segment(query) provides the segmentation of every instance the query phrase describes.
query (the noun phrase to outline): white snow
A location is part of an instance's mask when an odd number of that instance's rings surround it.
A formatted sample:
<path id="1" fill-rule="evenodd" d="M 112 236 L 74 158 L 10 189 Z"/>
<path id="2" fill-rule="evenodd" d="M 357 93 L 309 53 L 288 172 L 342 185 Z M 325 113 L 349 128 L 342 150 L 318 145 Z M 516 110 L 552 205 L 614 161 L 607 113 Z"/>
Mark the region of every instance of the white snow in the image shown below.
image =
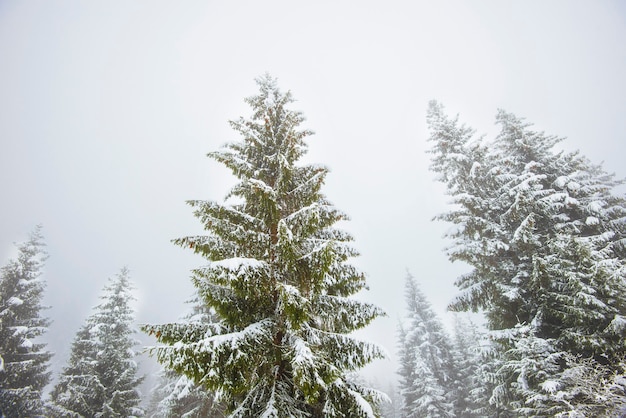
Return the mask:
<path id="1" fill-rule="evenodd" d="M 23 304 L 24 303 L 22 299 L 18 298 L 19 297 L 12 296 L 7 300 L 7 304 L 10 306 L 19 306 Z"/>
<path id="2" fill-rule="evenodd" d="M 220 267 L 232 271 L 238 271 L 243 268 L 244 269 L 256 269 L 264 267 L 266 264 L 265 262 L 257 259 L 240 257 L 235 257 L 233 258 L 225 259 L 213 262 L 210 263 L 209 267 Z"/>
<path id="3" fill-rule="evenodd" d="M 607 328 L 611 330 L 617 334 L 623 334 L 626 329 L 626 318 L 620 315 L 615 315 L 614 319 L 610 323 Z"/>
<path id="4" fill-rule="evenodd" d="M 307 364 L 313 365 L 314 357 L 312 352 L 305 342 L 305 341 L 299 338 L 294 341 L 293 346 L 295 353 L 294 359 L 294 363 L 298 365 Z"/>
<path id="5" fill-rule="evenodd" d="M 262 320 L 248 326 L 244 329 L 242 331 L 230 333 L 211 336 L 200 341 L 197 344 L 199 352 L 206 351 L 212 351 L 215 346 L 229 343 L 232 348 L 237 348 L 237 345 L 243 340 L 258 340 L 261 336 L 266 335 L 269 320 Z M 181 347 L 185 347 L 185 345 L 181 343 Z"/>
<path id="6" fill-rule="evenodd" d="M 476 176 L 476 172 L 479 168 L 480 170 L 481 164 L 478 162 L 474 162 L 470 170 L 470 175 L 471 177 L 475 177 Z"/>
<path id="7" fill-rule="evenodd" d="M 571 191 L 578 191 L 581 187 L 582 186 L 578 183 L 574 181 L 572 181 L 567 184 L 567 188 Z"/>
<path id="8" fill-rule="evenodd" d="M 503 293 L 503 297 L 504 296 L 510 300 L 513 301 L 519 299 L 520 297 L 519 289 L 515 287 L 511 287 L 510 289 Z"/>
<path id="9" fill-rule="evenodd" d="M 557 381 L 551 380 L 547 380 L 541 384 L 541 389 L 545 392 L 552 394 L 556 393 L 560 387 L 560 383 Z"/>
<path id="10" fill-rule="evenodd" d="M 357 403 L 362 412 L 368 417 L 374 418 L 375 416 L 373 409 L 369 402 L 359 393 L 351 389 L 346 387 L 347 391 L 353 398 Z M 333 383 L 338 386 L 346 386 L 339 378 Z"/>
<path id="11" fill-rule="evenodd" d="M 14 336 L 18 336 L 24 334 L 28 331 L 28 327 L 24 326 L 14 326 L 16 327 L 12 327 L 13 333 Z"/>
<path id="12" fill-rule="evenodd" d="M 275 406 L 275 389 L 273 386 L 271 395 L 264 412 L 263 413 L 260 418 L 273 418 L 271 417 L 278 418 L 279 416 L 279 412 Z"/>
<path id="13" fill-rule="evenodd" d="M 528 162 L 525 166 L 524 170 L 527 171 L 532 171 L 541 167 L 541 164 L 535 161 Z"/>
<path id="14" fill-rule="evenodd" d="M 599 201 L 593 201 L 588 204 L 588 209 L 593 213 L 597 214 L 601 214 L 603 209 L 603 202 Z"/>
<path id="15" fill-rule="evenodd" d="M 247 182 L 268 195 L 273 197 L 276 195 L 276 191 L 270 186 L 261 180 L 252 178 L 247 180 Z"/>
<path id="16" fill-rule="evenodd" d="M 313 203 L 313 204 L 303 207 L 292 213 L 285 218 L 286 221 L 290 221 L 298 216 L 303 213 L 314 210 L 318 209 L 319 205 L 318 201 Z"/>
<path id="17" fill-rule="evenodd" d="M 99 324 L 96 324 L 92 327 L 89 330 L 90 335 L 95 335 L 99 333 L 100 329 L 103 325 L 102 323 L 97 323 Z"/>
<path id="18" fill-rule="evenodd" d="M 289 242 L 293 241 L 293 233 L 287 224 L 284 219 L 281 219 L 278 224 L 278 228 L 280 232 L 280 236 L 281 240 L 286 237 L 288 243 Z"/>
<path id="19" fill-rule="evenodd" d="M 559 188 L 562 189 L 564 188 L 567 182 L 568 178 L 565 176 L 560 176 L 555 180 L 554 185 Z"/>

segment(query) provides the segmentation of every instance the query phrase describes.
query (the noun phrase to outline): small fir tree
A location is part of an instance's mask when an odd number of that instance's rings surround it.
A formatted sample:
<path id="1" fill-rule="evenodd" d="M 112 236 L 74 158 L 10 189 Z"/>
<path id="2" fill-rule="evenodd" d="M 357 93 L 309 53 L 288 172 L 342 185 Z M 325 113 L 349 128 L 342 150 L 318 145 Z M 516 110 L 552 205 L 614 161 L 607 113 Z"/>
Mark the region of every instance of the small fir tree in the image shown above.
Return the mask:
<path id="1" fill-rule="evenodd" d="M 181 417 L 186 418 L 219 417 L 224 416 L 224 406 L 217 401 L 215 393 L 196 383 L 187 376 L 179 374 L 172 370 L 163 368 L 159 373 L 158 383 L 152 390 L 151 406 L 147 415 L 152 418 L 158 418 Z M 203 304 L 198 296 L 188 302 L 193 305 L 191 311 L 182 318 L 180 322 L 197 325 L 212 323 L 219 320 L 207 305 Z"/>
<path id="2" fill-rule="evenodd" d="M 386 392 L 390 398 L 390 402 L 384 402 L 381 406 L 381 416 L 384 418 L 402 418 L 402 408 L 403 402 L 402 397 L 398 388 L 393 383 L 389 383 L 386 389 Z"/>
<path id="3" fill-rule="evenodd" d="M 41 315 L 41 305 L 45 284 L 40 275 L 46 257 L 41 230 L 38 226 L 32 233 L 28 241 L 18 246 L 18 258 L 11 261 L 0 270 L 0 416 L 10 417 L 39 416 L 43 414 L 42 390 L 50 380 L 49 363 L 52 354 L 45 350 L 46 344 L 38 341 L 38 337 L 47 331 L 50 321 Z"/>
<path id="4" fill-rule="evenodd" d="M 138 387 L 144 378 L 137 376 L 138 366 L 134 359 L 136 354 L 133 348 L 138 342 L 132 337 L 134 316 L 131 304 L 133 297 L 131 293 L 132 287 L 128 271 L 125 267 L 103 288 L 102 303 L 95 307 L 95 311 L 76 334 L 68 363 L 51 393 L 49 411 L 50 415 L 58 417 L 130 417 L 143 416 L 143 410 L 139 407 L 141 399 Z"/>
<path id="5" fill-rule="evenodd" d="M 451 344 L 449 338 L 437 316 L 433 311 L 430 304 L 420 289 L 415 279 L 409 274 L 406 279 L 407 320 L 405 325 L 400 327 L 400 382 L 401 390 L 404 400 L 404 413 L 406 417 L 446 417 L 455 415 L 455 404 L 458 396 L 457 385 L 456 367 Z"/>
<path id="6" fill-rule="evenodd" d="M 486 415 L 488 402 L 484 401 L 485 385 L 481 378 L 482 353 L 486 344 L 477 326 L 470 320 L 457 314 L 454 318 L 453 356 L 456 367 L 457 381 L 455 385 L 457 416 L 466 417 L 478 417 Z"/>
<path id="7" fill-rule="evenodd" d="M 187 418 L 218 417 L 224 417 L 223 408 L 217 401 L 214 393 L 196 384 L 186 376 L 182 376 L 171 370 L 162 369 L 159 373 L 159 380 L 158 384 L 152 391 L 152 405 L 147 414 L 149 418 L 172 418 L 176 417 Z"/>
<path id="8" fill-rule="evenodd" d="M 304 119 L 301 113 L 290 110 L 291 94 L 280 92 L 273 78 L 266 76 L 258 80 L 259 94 L 246 100 L 253 110 L 252 117 L 231 122 L 232 127 L 243 136 L 242 140 L 208 155 L 228 167 L 239 180 L 222 204 L 209 201 L 190 201 L 208 234 L 182 238 L 175 241 L 180 246 L 194 250 L 208 260 L 208 264 L 193 271 L 193 281 L 205 304 L 215 310 L 220 321 L 209 324 L 170 324 L 145 326 L 145 330 L 163 344 L 152 349 L 161 363 L 222 396 L 232 417 L 306 417 L 374 416 L 372 404 L 382 394 L 346 380 L 346 374 L 384 355 L 378 346 L 357 340 L 347 334 L 365 326 L 382 313 L 381 309 L 348 297 L 366 288 L 365 276 L 349 263 L 350 258 L 359 255 L 350 245 L 352 237 L 334 226 L 348 217 L 332 206 L 320 191 L 328 171 L 324 166 L 297 163 L 306 151 L 305 138 L 312 132 L 298 128 Z"/>

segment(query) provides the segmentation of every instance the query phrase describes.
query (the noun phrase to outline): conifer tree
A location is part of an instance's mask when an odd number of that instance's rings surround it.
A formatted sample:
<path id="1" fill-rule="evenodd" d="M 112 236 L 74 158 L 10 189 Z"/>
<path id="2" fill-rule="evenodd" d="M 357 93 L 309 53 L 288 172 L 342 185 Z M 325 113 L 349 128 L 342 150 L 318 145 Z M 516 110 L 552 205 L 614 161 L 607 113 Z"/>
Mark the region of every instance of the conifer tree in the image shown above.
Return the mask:
<path id="1" fill-rule="evenodd" d="M 137 388 L 143 379 L 137 376 L 138 366 L 134 359 L 136 354 L 132 348 L 138 343 L 132 336 L 134 316 L 131 304 L 133 297 L 131 293 L 132 287 L 127 268 L 123 268 L 103 289 L 102 303 L 95 307 L 95 312 L 90 315 L 77 333 L 73 342 L 70 358 L 50 396 L 51 400 L 49 408 L 50 415 L 57 417 L 128 417 L 143 416 L 143 411 L 140 407 L 140 394 Z"/>
<path id="2" fill-rule="evenodd" d="M 462 317 L 457 314 L 454 319 L 453 357 L 457 375 L 456 394 L 456 406 L 457 416 L 466 417 L 478 417 L 488 415 L 488 403 L 485 399 L 485 390 L 488 386 L 482 379 L 482 372 L 481 368 L 484 339 L 480 333 L 477 326 L 470 320 Z"/>
<path id="3" fill-rule="evenodd" d="M 404 417 L 446 417 L 455 415 L 455 405 L 458 395 L 456 368 L 451 345 L 449 338 L 437 316 L 432 310 L 431 306 L 414 278 L 409 274 L 406 279 L 407 323 L 400 330 L 400 379 L 401 390 L 404 400 Z"/>
<path id="4" fill-rule="evenodd" d="M 152 390 L 152 404 L 147 414 L 149 418 L 172 418 L 177 417 L 186 418 L 223 417 L 223 407 L 216 400 L 214 393 L 196 384 L 186 376 L 182 376 L 171 370 L 162 369 L 159 373 L 159 380 L 158 385 Z"/>
<path id="5" fill-rule="evenodd" d="M 217 401 L 215 393 L 196 383 L 185 375 L 181 375 L 170 369 L 162 368 L 159 374 L 158 383 L 152 390 L 152 397 L 151 406 L 147 415 L 152 418 L 160 418 L 181 417 L 186 418 L 219 417 L 224 416 L 224 406 Z M 191 311 L 183 317 L 181 322 L 198 325 L 220 321 L 211 310 L 196 296 L 189 303 L 193 305 Z"/>
<path id="6" fill-rule="evenodd" d="M 626 353 L 625 300 L 626 272 L 624 264 L 626 200 L 613 194 L 612 189 L 621 183 L 577 153 L 556 152 L 553 148 L 563 139 L 531 130 L 529 123 L 501 110 L 496 117 L 502 131 L 490 144 L 473 137 L 471 131 L 445 116 L 441 106 L 433 103 L 429 110 L 433 159 L 432 169 L 440 174 L 454 200 L 457 208 L 439 217 L 458 226 L 449 236 L 454 241 L 449 253 L 451 260 L 461 260 L 472 266 L 472 271 L 456 281 L 463 293 L 450 306 L 457 310 L 484 310 L 499 355 L 493 360 L 502 362 L 491 379 L 494 385 L 491 401 L 502 415 L 541 415 L 546 413 L 542 404 L 533 409 L 531 399 L 539 399 L 533 394 L 542 393 L 567 372 L 568 363 L 562 359 L 572 356 L 607 365 L 611 373 L 623 374 L 623 358 Z M 548 414 L 568 413 L 567 405 L 561 404 L 562 410 L 551 409 Z"/>
<path id="7" fill-rule="evenodd" d="M 38 337 L 45 333 L 50 321 L 41 315 L 41 304 L 45 283 L 40 276 L 46 256 L 40 227 L 37 227 L 32 233 L 28 241 L 18 246 L 17 259 L 11 261 L 0 270 L 0 416 L 10 417 L 33 416 L 41 416 L 43 412 L 42 391 L 50 379 L 49 364 L 51 353 L 45 350 L 46 344 L 38 341 Z"/>
<path id="8" fill-rule="evenodd" d="M 384 418 L 403 418 L 402 411 L 403 400 L 399 390 L 394 383 L 390 383 L 384 392 L 388 394 L 390 401 L 388 402 L 384 402 L 381 406 L 381 416 Z"/>
<path id="9" fill-rule="evenodd" d="M 245 101 L 252 107 L 252 118 L 233 121 L 231 125 L 243 138 L 208 156 L 230 168 L 238 180 L 223 204 L 211 201 L 189 201 L 207 231 L 206 235 L 185 237 L 174 241 L 180 246 L 191 249 L 209 261 L 205 266 L 194 270 L 192 279 L 205 304 L 215 310 L 220 321 L 207 324 L 169 324 L 144 326 L 145 330 L 163 344 L 152 349 L 160 362 L 210 390 L 221 393 L 232 417 L 374 416 L 372 404 L 380 393 L 348 381 L 345 375 L 384 355 L 378 346 L 355 339 L 349 333 L 365 326 L 382 313 L 378 307 L 348 298 L 366 287 L 365 276 L 348 262 L 358 253 L 349 245 L 353 237 L 333 226 L 348 217 L 333 206 L 320 191 L 329 170 L 323 166 L 297 163 L 306 151 L 305 138 L 312 132 L 298 128 L 305 118 L 288 107 L 293 100 L 290 93 L 281 93 L 272 77 L 266 76 L 257 80 L 261 92 Z"/>

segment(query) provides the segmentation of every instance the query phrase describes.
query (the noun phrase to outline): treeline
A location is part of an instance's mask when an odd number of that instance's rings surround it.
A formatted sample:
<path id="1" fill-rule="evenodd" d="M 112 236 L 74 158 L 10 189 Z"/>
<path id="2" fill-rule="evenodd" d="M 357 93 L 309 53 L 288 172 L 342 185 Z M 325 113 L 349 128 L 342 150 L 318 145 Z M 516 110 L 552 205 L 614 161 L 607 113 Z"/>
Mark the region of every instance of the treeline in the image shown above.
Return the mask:
<path id="1" fill-rule="evenodd" d="M 162 369 L 158 377 L 158 383 L 150 395 L 150 399 L 142 399 L 139 388 L 144 376 L 139 376 L 136 356 L 140 353 L 134 349 L 140 343 L 132 337 L 137 331 L 131 304 L 134 299 L 132 292 L 133 288 L 128 269 L 124 268 L 106 284 L 100 297 L 101 301 L 75 334 L 71 347 L 70 356 L 47 397 L 43 396 L 44 388 L 51 382 L 50 361 L 53 354 L 46 350 L 45 336 L 50 320 L 43 315 L 47 307 L 41 305 L 46 283 L 41 276 L 46 258 L 45 246 L 41 232 L 41 227 L 37 227 L 26 242 L 17 246 L 18 256 L 0 269 L 0 417 L 69 417 L 196 417 L 221 416 L 222 406 L 214 402 L 213 395 L 183 376 Z M 206 322 L 212 314 L 196 300 L 192 312 L 183 319 L 190 324 Z"/>
<path id="2" fill-rule="evenodd" d="M 70 357 L 48 398 L 42 399 L 43 389 L 51 382 L 51 373 L 48 369 L 52 354 L 46 350 L 46 343 L 41 339 L 51 321 L 42 314 L 45 308 L 41 305 L 45 284 L 41 277 L 42 270 L 46 255 L 40 226 L 31 235 L 29 240 L 18 246 L 18 255 L 0 270 L 0 416 L 9 418 L 18 417 L 120 417 L 143 416 L 138 388 L 143 378 L 137 376 L 137 365 L 134 359 L 136 341 L 132 338 L 134 317 L 130 306 L 132 287 L 127 269 L 123 269 L 104 287 L 100 303 L 77 332 L 72 343 Z"/>
<path id="3" fill-rule="evenodd" d="M 145 410 L 140 404 L 132 312 L 129 273 L 124 269 L 103 289 L 102 302 L 75 335 L 71 355 L 48 399 L 41 400 L 42 389 L 50 380 L 48 365 L 51 356 L 40 339 L 50 321 L 41 315 L 43 246 L 38 229 L 19 249 L 18 257 L 2 269 L 0 291 L 0 416 L 115 417 L 119 416 L 190 417 L 217 416 L 242 417 L 516 417 L 520 416 L 609 417 L 626 414 L 626 199 L 614 193 L 623 182 L 579 154 L 557 150 L 560 139 L 534 130 L 523 120 L 501 110 L 496 116 L 501 132 L 489 141 L 444 112 L 442 105 L 432 102 L 428 112 L 433 170 L 452 198 L 451 209 L 436 218 L 454 225 L 448 234 L 450 261 L 462 261 L 472 269 L 455 281 L 460 293 L 449 305 L 450 311 L 482 313 L 485 325 L 477 326 L 459 318 L 452 334 L 447 332 L 412 275 L 406 281 L 407 316 L 398 329 L 399 391 L 389 398 L 354 374 L 371 361 L 384 356 L 383 348 L 350 335 L 385 313 L 351 296 L 367 287 L 364 274 L 349 262 L 358 255 L 350 235 L 335 226 L 348 216 L 333 206 L 321 191 L 328 169 L 318 164 L 300 164 L 310 131 L 301 129 L 302 113 L 291 110 L 292 94 L 281 92 L 269 75 L 258 79 L 259 93 L 247 99 L 253 115 L 230 122 L 241 138 L 208 155 L 231 170 L 238 181 L 223 202 L 189 201 L 206 234 L 174 239 L 174 243 L 205 257 L 207 264 L 192 271 L 196 294 L 190 313 L 176 323 L 142 326 L 158 343 L 148 350 L 164 366 Z"/>
<path id="4" fill-rule="evenodd" d="M 407 281 L 408 322 L 400 335 L 401 383 L 404 402 L 403 417 L 469 416 L 511 417 L 526 416 L 586 417 L 610 417 L 626 415 L 626 268 L 626 199 L 614 193 L 615 187 L 624 184 L 578 153 L 556 150 L 562 139 L 532 130 L 530 124 L 507 112 L 499 111 L 496 118 L 501 132 L 492 140 L 475 136 L 474 130 L 447 116 L 439 103 L 431 102 L 428 112 L 433 170 L 452 198 L 452 209 L 437 218 L 455 225 L 447 235 L 452 244 L 446 251 L 451 261 L 462 261 L 472 268 L 455 282 L 461 293 L 449 305 L 449 310 L 483 312 L 487 328 L 480 338 L 471 327 L 457 327 L 454 344 L 442 330 L 412 278 Z"/>

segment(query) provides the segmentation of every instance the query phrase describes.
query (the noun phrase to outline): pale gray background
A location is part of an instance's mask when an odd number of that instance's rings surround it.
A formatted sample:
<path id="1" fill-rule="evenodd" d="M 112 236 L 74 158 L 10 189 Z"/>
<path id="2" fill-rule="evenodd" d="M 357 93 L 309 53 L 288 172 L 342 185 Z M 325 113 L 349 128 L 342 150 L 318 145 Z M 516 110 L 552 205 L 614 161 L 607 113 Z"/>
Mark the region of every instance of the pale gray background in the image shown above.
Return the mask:
<path id="1" fill-rule="evenodd" d="M 540 130 L 568 137 L 563 148 L 576 149 L 624 177 L 626 118 L 626 5 L 620 1 L 158 1 L 150 0 L 90 1 L 0 0 L 0 172 L 2 202 L 0 206 L 0 259 L 3 265 L 13 252 L 12 242 L 24 240 L 35 224 L 42 222 L 50 256 L 46 269 L 48 314 L 54 321 L 46 338 L 55 354 L 55 371 L 65 363 L 73 335 L 95 304 L 106 279 L 127 265 L 137 286 L 138 322 L 174 321 L 185 309 L 184 302 L 192 293 L 188 270 L 204 263 L 200 257 L 170 244 L 169 239 L 201 231 L 185 199 L 221 199 L 232 182 L 229 172 L 204 156 L 225 142 L 238 139 L 226 121 L 250 113 L 242 99 L 257 92 L 253 79 L 267 71 L 278 78 L 283 91 L 290 88 L 313 131 L 307 161 L 327 164 L 332 170 L 324 190 L 329 199 L 353 218 L 343 226 L 355 235 L 355 245 L 363 254 L 356 262 L 368 275 L 371 291 L 361 296 L 381 306 L 390 314 L 358 335 L 382 343 L 393 357 L 368 368 L 373 379 L 393 379 L 396 323 L 404 313 L 403 286 L 407 268 L 421 281 L 425 292 L 441 315 L 456 290 L 452 283 L 464 266 L 450 265 L 442 251 L 446 226 L 430 219 L 446 209 L 447 199 L 428 168 L 425 115 L 428 100 L 436 99 L 482 133 L 496 133 L 493 121 L 498 107 L 528 118 Z"/>

